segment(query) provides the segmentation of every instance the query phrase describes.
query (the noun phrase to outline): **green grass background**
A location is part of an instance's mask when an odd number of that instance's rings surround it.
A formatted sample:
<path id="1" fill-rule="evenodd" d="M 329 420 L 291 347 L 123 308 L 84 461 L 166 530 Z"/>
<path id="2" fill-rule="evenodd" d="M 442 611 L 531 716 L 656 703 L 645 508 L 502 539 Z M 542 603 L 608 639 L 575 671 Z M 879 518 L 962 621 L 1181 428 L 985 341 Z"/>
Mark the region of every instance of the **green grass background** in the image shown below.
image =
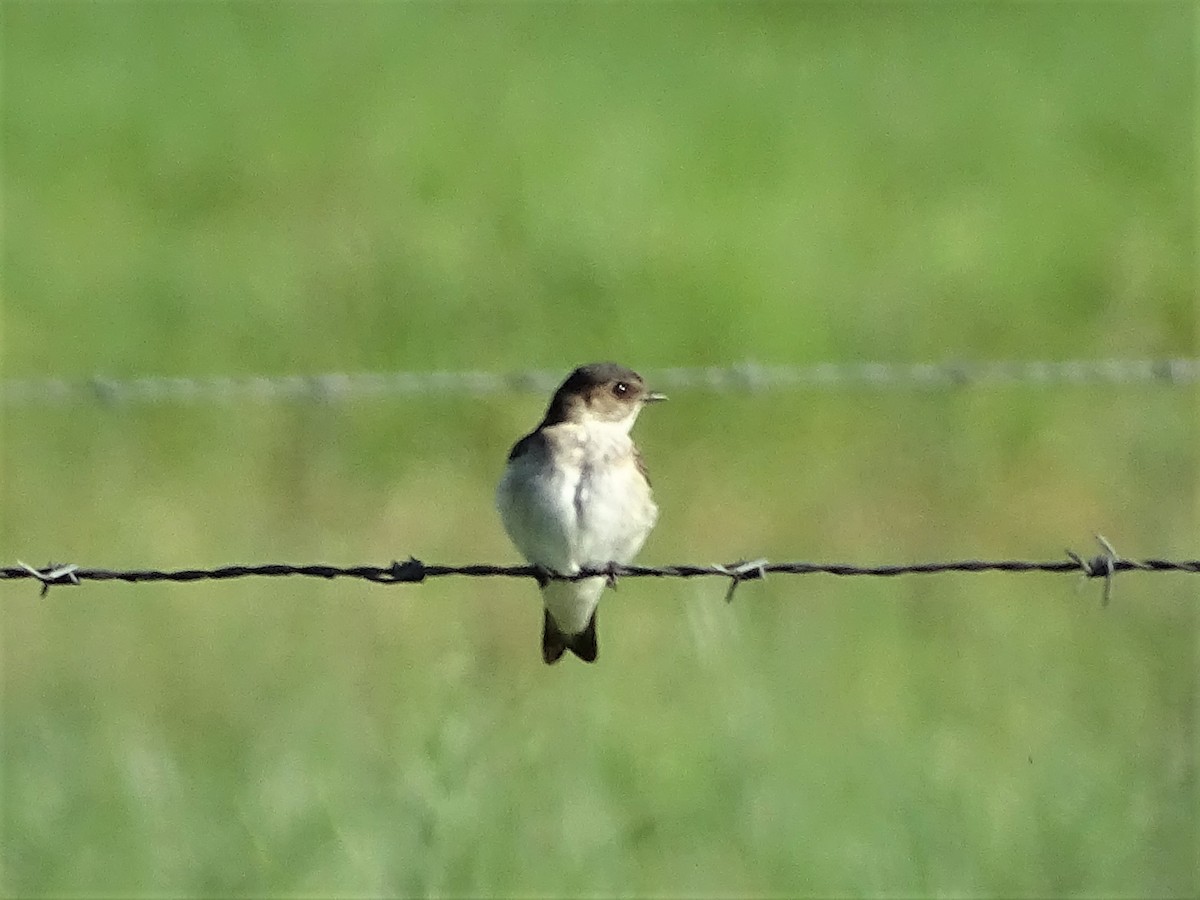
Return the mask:
<path id="1" fill-rule="evenodd" d="M 2 6 L 3 375 L 10 378 L 569 367 L 607 357 L 635 366 L 1196 355 L 1196 19 L 1190 3 L 916 4 L 7 3 Z M 2 888 L 7 895 L 789 895 L 1194 896 L 1198 890 L 1196 577 L 1129 574 L 1102 610 L 1099 586 L 1052 575 L 973 575 L 885 580 L 781 577 L 745 585 L 727 607 L 720 582 L 628 581 L 604 601 L 599 665 L 541 665 L 536 592 L 523 582 L 440 580 L 417 587 L 266 581 L 57 589 L 42 601 L 27 582 L 3 587 Z M 1123 387 L 994 387 L 945 392 L 682 392 L 637 425 L 663 513 L 642 562 L 793 559 L 900 562 L 968 556 L 1054 558 L 1103 532 L 1127 556 L 1197 556 L 1197 390 L 1141 384 Z M 261 405 L 4 408 L 0 558 L 123 567 L 206 566 L 238 561 L 515 561 L 490 499 L 509 444 L 534 423 L 546 398 L 519 394 Z"/>

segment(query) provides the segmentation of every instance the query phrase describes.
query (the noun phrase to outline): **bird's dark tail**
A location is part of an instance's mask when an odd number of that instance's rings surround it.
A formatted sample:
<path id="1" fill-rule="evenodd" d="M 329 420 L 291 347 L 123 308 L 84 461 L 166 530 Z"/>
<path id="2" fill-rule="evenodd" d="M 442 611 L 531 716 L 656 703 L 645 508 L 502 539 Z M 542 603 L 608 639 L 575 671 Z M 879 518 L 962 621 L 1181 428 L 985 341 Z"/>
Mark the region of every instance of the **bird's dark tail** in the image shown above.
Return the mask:
<path id="1" fill-rule="evenodd" d="M 596 629 L 596 615 L 594 611 L 585 629 L 577 634 L 569 635 L 562 632 L 548 610 L 545 610 L 542 646 L 543 659 L 546 664 L 553 664 L 561 658 L 565 651 L 569 650 L 582 660 L 590 663 L 596 660 L 598 652 Z"/>

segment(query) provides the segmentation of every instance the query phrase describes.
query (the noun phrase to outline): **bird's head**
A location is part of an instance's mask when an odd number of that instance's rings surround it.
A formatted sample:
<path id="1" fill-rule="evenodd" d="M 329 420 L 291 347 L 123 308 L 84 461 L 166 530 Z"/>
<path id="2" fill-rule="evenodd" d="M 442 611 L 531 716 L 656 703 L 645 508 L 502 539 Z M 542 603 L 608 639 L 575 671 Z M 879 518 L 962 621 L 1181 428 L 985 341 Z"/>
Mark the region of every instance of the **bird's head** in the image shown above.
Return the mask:
<path id="1" fill-rule="evenodd" d="M 640 375 L 632 370 L 614 363 L 593 363 L 576 368 L 557 390 L 547 411 L 545 423 L 570 422 L 581 424 L 596 422 L 621 426 L 626 431 L 631 429 L 638 414 L 646 403 L 665 400 L 667 396 L 649 390 Z"/>

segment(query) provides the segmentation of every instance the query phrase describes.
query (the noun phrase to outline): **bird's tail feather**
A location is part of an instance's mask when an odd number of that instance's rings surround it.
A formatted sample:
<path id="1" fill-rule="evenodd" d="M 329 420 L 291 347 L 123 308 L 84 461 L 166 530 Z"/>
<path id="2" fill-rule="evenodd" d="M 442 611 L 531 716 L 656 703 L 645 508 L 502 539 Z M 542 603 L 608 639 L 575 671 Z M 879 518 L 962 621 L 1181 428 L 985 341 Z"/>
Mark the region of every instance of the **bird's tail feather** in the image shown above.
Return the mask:
<path id="1" fill-rule="evenodd" d="M 545 610 L 542 646 L 543 659 L 546 664 L 553 664 L 561 658 L 565 651 L 569 650 L 582 660 L 590 663 L 596 660 L 598 653 L 596 630 L 596 615 L 594 610 L 585 629 L 577 634 L 569 635 L 561 631 L 548 610 Z"/>

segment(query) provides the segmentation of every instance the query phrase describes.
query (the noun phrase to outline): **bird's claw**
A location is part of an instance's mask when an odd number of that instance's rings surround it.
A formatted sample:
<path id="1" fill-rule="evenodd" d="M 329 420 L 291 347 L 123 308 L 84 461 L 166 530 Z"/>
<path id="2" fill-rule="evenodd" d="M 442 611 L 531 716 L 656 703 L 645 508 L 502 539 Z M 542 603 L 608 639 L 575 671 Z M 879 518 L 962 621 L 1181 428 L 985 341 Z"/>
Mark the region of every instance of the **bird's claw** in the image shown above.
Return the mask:
<path id="1" fill-rule="evenodd" d="M 618 571 L 619 567 L 616 562 L 610 561 L 604 568 L 606 586 L 616 591 L 618 584 Z"/>

